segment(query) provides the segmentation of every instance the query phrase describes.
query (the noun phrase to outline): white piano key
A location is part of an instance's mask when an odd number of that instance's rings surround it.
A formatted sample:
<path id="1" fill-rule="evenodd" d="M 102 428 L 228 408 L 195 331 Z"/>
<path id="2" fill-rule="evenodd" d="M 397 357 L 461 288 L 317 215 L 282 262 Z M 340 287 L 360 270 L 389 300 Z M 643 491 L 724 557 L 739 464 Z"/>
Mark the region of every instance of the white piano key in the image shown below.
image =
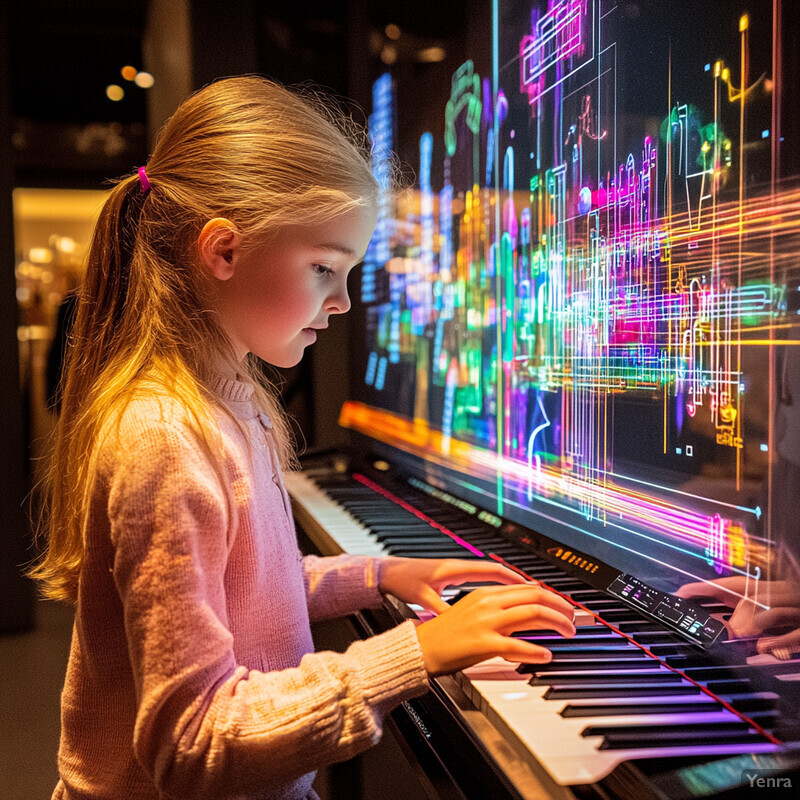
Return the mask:
<path id="1" fill-rule="evenodd" d="M 285 483 L 297 511 L 297 505 L 317 522 L 344 552 L 356 555 L 387 556 L 388 552 L 370 533 L 367 529 L 323 492 L 310 478 L 300 472 L 293 472 L 285 475 Z"/>

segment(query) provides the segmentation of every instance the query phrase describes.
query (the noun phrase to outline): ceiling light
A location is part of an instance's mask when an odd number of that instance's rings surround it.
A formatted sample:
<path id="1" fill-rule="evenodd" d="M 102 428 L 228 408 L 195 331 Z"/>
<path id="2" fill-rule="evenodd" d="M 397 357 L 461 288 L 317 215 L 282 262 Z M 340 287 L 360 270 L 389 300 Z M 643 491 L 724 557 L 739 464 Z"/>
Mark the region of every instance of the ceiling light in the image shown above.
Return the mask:
<path id="1" fill-rule="evenodd" d="M 446 52 L 443 47 L 433 46 L 418 51 L 416 56 L 418 61 L 424 63 L 437 63 L 443 61 L 446 57 Z"/>
<path id="2" fill-rule="evenodd" d="M 150 88 L 154 85 L 154 80 L 153 76 L 149 73 L 144 71 L 140 71 L 135 77 L 134 81 L 138 87 L 145 89 Z"/>

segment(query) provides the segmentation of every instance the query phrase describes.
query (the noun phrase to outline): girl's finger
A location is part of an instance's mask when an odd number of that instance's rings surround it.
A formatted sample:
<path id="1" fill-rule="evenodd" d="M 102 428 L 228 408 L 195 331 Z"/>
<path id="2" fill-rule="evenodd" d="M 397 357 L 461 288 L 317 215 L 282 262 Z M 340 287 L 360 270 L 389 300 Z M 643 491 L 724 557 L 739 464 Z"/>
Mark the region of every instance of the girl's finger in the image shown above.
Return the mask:
<path id="1" fill-rule="evenodd" d="M 475 602 L 480 602 L 480 598 L 488 598 L 490 602 L 496 602 L 500 608 L 508 608 L 513 606 L 526 604 L 539 605 L 545 605 L 562 613 L 572 619 L 574 615 L 574 606 L 556 593 L 533 584 L 526 584 L 522 585 L 510 585 L 483 587 L 472 592 L 469 597 L 475 597 Z"/>
<path id="2" fill-rule="evenodd" d="M 455 585 L 471 581 L 492 581 L 503 584 L 527 584 L 531 582 L 522 575 L 499 564 L 487 562 L 459 561 L 446 561 L 443 565 L 443 573 L 436 578 L 447 578 Z"/>
<path id="3" fill-rule="evenodd" d="M 531 663 L 535 664 L 548 663 L 552 660 L 552 653 L 547 648 L 524 641 L 510 638 L 506 638 L 496 649 L 496 654 L 509 661 L 515 663 Z"/>
<path id="4" fill-rule="evenodd" d="M 438 614 L 440 614 L 450 609 L 450 605 L 442 599 L 437 591 L 431 587 L 427 586 L 421 591 L 418 603 L 428 610 Z"/>
<path id="5" fill-rule="evenodd" d="M 572 621 L 571 615 L 565 615 L 559 610 L 540 605 L 535 607 L 519 606 L 504 610 L 497 618 L 496 630 L 506 636 L 519 631 L 534 630 L 541 630 L 554 631 L 568 638 L 575 636 L 575 627 Z"/>

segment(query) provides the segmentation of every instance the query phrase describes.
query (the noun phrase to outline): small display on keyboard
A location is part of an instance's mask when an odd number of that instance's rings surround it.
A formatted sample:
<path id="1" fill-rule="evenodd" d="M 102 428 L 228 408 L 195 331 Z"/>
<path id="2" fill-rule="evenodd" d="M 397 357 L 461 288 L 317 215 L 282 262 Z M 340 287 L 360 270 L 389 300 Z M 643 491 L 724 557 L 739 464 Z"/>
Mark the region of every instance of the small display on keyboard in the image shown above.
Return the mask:
<path id="1" fill-rule="evenodd" d="M 711 646 L 725 629 L 724 623 L 713 617 L 699 606 L 686 599 L 676 597 L 649 586 L 631 575 L 623 574 L 616 578 L 607 588 L 609 593 L 632 604 L 648 615 L 663 622 L 667 626 L 691 641 L 704 646 Z"/>

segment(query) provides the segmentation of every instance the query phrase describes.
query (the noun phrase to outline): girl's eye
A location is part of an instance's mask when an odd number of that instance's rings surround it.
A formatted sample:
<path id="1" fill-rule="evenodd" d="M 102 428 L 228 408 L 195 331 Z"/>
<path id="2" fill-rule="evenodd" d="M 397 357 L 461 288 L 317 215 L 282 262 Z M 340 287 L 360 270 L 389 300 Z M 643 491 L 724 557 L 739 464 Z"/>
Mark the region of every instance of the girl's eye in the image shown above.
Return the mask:
<path id="1" fill-rule="evenodd" d="M 326 266 L 318 264 L 314 264 L 314 269 L 318 275 L 332 275 L 332 269 Z"/>

